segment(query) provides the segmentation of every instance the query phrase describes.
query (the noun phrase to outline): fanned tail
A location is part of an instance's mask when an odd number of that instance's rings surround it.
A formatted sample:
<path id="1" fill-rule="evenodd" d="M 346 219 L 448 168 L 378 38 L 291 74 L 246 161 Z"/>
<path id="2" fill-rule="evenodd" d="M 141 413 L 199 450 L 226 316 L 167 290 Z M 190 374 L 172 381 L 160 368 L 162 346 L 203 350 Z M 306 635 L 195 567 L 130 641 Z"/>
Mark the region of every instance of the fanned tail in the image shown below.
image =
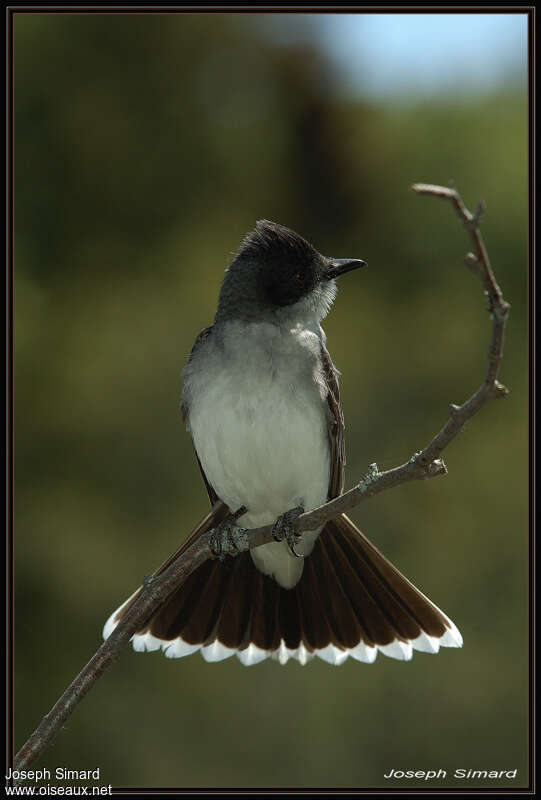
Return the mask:
<path id="1" fill-rule="evenodd" d="M 134 649 L 140 651 L 163 649 L 167 657 L 181 657 L 200 650 L 206 661 L 219 661 L 234 655 L 245 665 L 252 665 L 270 657 L 284 664 L 291 658 L 303 664 L 315 656 L 333 664 L 342 664 L 348 657 L 371 664 L 379 652 L 400 660 L 410 660 L 413 650 L 436 654 L 440 646 L 461 647 L 462 638 L 454 623 L 393 566 L 344 514 L 326 524 L 310 556 L 305 559 L 302 577 L 293 589 L 285 589 L 256 568 L 248 552 L 223 562 L 206 561 L 165 602 L 132 640 Z M 223 503 L 216 503 L 182 547 L 157 572 L 163 571 L 195 538 L 216 525 L 228 512 Z M 109 635 L 138 594 L 139 590 L 107 620 L 104 630 L 104 639 Z"/>

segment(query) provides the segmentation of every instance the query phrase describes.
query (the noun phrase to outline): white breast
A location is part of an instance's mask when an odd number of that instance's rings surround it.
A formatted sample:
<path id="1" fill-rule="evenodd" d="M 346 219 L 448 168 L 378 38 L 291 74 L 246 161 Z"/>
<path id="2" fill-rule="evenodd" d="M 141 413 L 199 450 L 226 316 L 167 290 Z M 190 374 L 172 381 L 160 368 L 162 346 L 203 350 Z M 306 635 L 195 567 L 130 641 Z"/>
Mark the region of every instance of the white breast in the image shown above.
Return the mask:
<path id="1" fill-rule="evenodd" d="M 301 504 L 307 511 L 325 502 L 328 493 L 330 462 L 327 429 L 327 406 L 323 381 L 318 373 L 320 340 L 317 333 L 300 327 L 286 332 L 273 325 L 261 326 L 232 322 L 227 324 L 220 346 L 210 338 L 204 354 L 186 372 L 186 394 L 189 401 L 189 424 L 196 450 L 207 478 L 220 498 L 234 511 L 244 505 L 249 510 L 239 522 L 248 528 L 272 523 L 282 513 Z M 301 576 L 303 561 L 290 556 L 284 543 L 265 545 L 251 552 L 257 567 L 285 586 L 293 586 Z M 304 552 L 308 555 L 319 531 L 303 537 Z"/>

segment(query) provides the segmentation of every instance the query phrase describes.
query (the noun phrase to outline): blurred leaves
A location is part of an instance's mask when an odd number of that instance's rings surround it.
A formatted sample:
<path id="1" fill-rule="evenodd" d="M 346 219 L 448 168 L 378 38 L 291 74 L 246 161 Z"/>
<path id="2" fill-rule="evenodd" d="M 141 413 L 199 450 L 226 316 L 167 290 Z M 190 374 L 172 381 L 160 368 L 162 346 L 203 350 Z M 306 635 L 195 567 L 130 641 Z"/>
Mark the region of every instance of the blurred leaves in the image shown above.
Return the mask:
<path id="1" fill-rule="evenodd" d="M 15 434 L 16 742 L 20 745 L 97 646 L 105 618 L 178 543 L 208 507 L 180 410 L 181 370 L 197 332 L 212 320 L 222 274 L 244 233 L 265 216 L 297 229 L 328 255 L 365 258 L 370 270 L 345 278 L 326 327 L 330 351 L 343 374 L 341 385 L 347 428 L 349 485 L 362 476 L 371 460 L 386 468 L 408 459 L 446 421 L 449 402 L 463 402 L 484 375 L 489 329 L 481 288 L 462 262 L 469 242 L 448 206 L 409 192 L 413 181 L 455 182 L 470 208 L 483 198 L 488 206 L 482 229 L 504 294 L 512 306 L 501 378 L 512 394 L 482 411 L 447 452 L 448 478 L 392 491 L 357 510 L 354 518 L 393 561 L 457 622 L 465 638 L 465 648 L 402 664 L 380 657 L 372 668 L 349 662 L 335 670 L 325 664 L 243 667 L 235 660 L 207 666 L 198 655 L 176 662 L 130 653 L 103 678 L 43 760 L 43 767 L 101 768 L 103 781 L 115 785 L 180 786 L 381 786 L 383 770 L 429 766 L 521 769 L 519 783 L 525 784 L 527 675 L 527 359 L 526 326 L 527 181 L 525 96 L 520 91 L 392 106 L 342 98 L 337 77 L 316 48 L 271 46 L 242 14 L 117 15 L 21 14 L 15 16 Z"/>

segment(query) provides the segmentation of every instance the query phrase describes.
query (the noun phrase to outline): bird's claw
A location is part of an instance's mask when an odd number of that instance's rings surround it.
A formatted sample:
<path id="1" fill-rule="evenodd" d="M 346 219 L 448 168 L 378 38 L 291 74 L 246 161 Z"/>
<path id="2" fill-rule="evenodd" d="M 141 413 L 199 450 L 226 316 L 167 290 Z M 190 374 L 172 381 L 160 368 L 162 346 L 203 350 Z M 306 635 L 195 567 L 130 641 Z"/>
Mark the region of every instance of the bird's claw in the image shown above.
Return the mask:
<path id="1" fill-rule="evenodd" d="M 272 533 L 273 538 L 278 542 L 286 540 L 290 553 L 297 558 L 303 558 L 304 556 L 298 553 L 295 548 L 301 538 L 301 534 L 295 530 L 294 524 L 296 520 L 304 511 L 302 505 L 290 510 L 279 516 L 273 526 Z"/>
<path id="2" fill-rule="evenodd" d="M 229 514 L 216 528 L 210 537 L 209 546 L 211 550 L 219 561 L 223 561 L 226 555 L 232 551 L 235 554 L 239 552 L 233 533 L 237 526 L 237 520 L 246 512 L 246 508 L 243 506 L 233 514 Z"/>

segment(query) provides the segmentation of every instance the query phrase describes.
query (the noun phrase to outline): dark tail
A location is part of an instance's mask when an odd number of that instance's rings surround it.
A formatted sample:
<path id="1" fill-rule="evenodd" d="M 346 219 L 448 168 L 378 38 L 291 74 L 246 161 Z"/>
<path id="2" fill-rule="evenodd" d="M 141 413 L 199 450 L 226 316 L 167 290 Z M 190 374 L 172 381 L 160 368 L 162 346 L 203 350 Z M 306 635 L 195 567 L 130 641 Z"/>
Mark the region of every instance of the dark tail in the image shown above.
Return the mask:
<path id="1" fill-rule="evenodd" d="M 409 660 L 414 650 L 436 654 L 440 646 L 461 647 L 463 638 L 450 619 L 404 577 L 371 543 L 344 514 L 326 525 L 305 563 L 301 579 L 293 589 L 285 589 L 255 568 L 249 552 L 224 562 L 208 561 L 198 568 L 158 610 L 143 630 L 132 638 L 134 649 L 140 651 L 163 649 L 167 657 L 181 657 L 200 650 L 207 661 L 217 661 L 235 655 L 247 666 L 271 657 L 283 664 L 293 657 L 303 665 L 315 655 L 332 664 L 340 664 L 349 657 L 371 664 L 379 651 L 393 658 Z M 104 638 L 108 636 L 134 599 L 135 594 L 105 623 Z M 188 542 L 217 522 L 211 513 L 198 527 Z"/>

